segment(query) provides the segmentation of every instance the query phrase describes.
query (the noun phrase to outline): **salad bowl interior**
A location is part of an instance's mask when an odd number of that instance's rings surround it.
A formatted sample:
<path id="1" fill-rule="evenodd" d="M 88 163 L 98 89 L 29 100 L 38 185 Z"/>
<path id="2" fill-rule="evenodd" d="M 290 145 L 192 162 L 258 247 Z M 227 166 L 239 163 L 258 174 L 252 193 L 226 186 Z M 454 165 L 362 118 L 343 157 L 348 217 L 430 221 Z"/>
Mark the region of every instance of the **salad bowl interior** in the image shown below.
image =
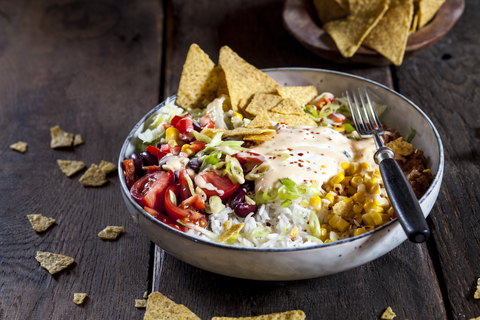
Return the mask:
<path id="1" fill-rule="evenodd" d="M 239 278 L 275 281 L 306 279 L 329 275 L 351 269 L 371 261 L 385 254 L 406 240 L 406 236 L 399 222 L 395 219 L 373 230 L 355 237 L 324 244 L 295 248 L 250 248 L 233 246 L 212 242 L 191 236 L 166 225 L 149 215 L 131 196 L 123 176 L 122 161 L 129 158 L 132 153 L 138 151 L 137 147 L 140 142 L 138 135 L 147 129 L 153 115 L 165 105 L 166 100 L 144 116 L 131 131 L 126 139 L 119 155 L 118 172 L 121 183 L 121 192 L 129 213 L 147 236 L 152 241 L 168 253 L 189 264 L 211 272 Z M 314 85 L 320 92 L 329 92 L 339 97 L 344 96 L 345 91 L 352 90 L 362 86 L 367 87 L 388 106 L 382 117 L 382 122 L 396 129 L 404 136 L 410 132 L 410 128 L 414 128 L 417 132 L 413 142 L 416 148 L 423 150 L 428 162 L 428 166 L 434 175 L 434 181 L 419 202 L 425 216 L 429 214 L 437 198 L 443 176 L 444 160 L 442 142 L 435 127 L 422 110 L 406 98 L 390 89 L 367 79 L 339 72 L 318 69 L 296 68 L 283 68 L 262 70 L 281 85 L 288 86 L 299 86 Z"/>

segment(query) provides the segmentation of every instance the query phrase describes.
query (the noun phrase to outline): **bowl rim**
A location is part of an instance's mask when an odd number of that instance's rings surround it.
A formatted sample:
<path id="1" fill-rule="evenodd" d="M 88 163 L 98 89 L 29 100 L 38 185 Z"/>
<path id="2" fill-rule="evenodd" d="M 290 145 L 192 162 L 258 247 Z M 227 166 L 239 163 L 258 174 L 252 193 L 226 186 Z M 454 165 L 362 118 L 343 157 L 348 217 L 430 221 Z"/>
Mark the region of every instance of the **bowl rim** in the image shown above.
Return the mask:
<path id="1" fill-rule="evenodd" d="M 387 228 L 396 226 L 399 222 L 398 217 L 381 226 L 363 234 L 349 238 L 340 240 L 330 243 L 319 244 L 302 247 L 276 248 L 268 248 L 246 247 L 233 246 L 202 239 L 189 235 L 182 231 L 177 230 L 167 225 L 156 219 L 146 212 L 132 197 L 126 185 L 123 174 L 122 163 L 125 158 L 125 152 L 138 128 L 154 113 L 161 109 L 167 101 L 177 96 L 175 95 L 168 97 L 142 117 L 130 132 L 124 142 L 120 152 L 117 166 L 121 190 L 128 200 L 138 212 L 145 216 L 147 220 L 162 228 L 165 232 L 172 232 L 186 240 L 223 249 L 243 251 L 249 251 L 257 253 L 276 252 L 297 252 L 337 246 L 342 246 L 352 242 L 356 242 L 362 239 L 370 236 Z M 282 67 L 284 68 L 274 68 L 260 69 L 265 72 L 278 71 L 309 71 L 329 73 L 348 77 L 367 82 L 371 84 L 382 88 L 404 100 L 410 104 L 427 122 L 434 133 L 439 147 L 439 156 L 438 170 L 431 185 L 419 201 L 421 205 L 425 200 L 433 191 L 437 184 L 441 183 L 444 167 L 444 153 L 443 144 L 439 134 L 433 123 L 423 111 L 410 100 L 386 86 L 376 82 L 359 76 L 337 71 L 315 68 Z"/>

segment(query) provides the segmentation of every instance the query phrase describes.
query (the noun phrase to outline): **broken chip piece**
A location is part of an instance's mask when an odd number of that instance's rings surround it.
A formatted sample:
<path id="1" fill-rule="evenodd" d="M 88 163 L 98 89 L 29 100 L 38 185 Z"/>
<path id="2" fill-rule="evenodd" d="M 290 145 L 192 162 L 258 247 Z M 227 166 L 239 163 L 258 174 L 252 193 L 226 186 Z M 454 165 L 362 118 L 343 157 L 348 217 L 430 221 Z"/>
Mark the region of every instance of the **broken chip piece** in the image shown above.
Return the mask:
<path id="1" fill-rule="evenodd" d="M 70 147 L 72 146 L 74 138 L 74 135 L 70 133 L 63 131 L 57 124 L 57 126 L 50 128 L 51 134 L 51 142 L 50 144 L 51 148 Z"/>
<path id="2" fill-rule="evenodd" d="M 382 313 L 381 319 L 387 320 L 391 320 L 396 317 L 396 315 L 391 308 L 392 307 L 388 307 L 383 314 Z"/>
<path id="3" fill-rule="evenodd" d="M 39 262 L 41 266 L 47 270 L 50 274 L 54 274 L 66 268 L 74 262 L 74 259 L 70 257 L 54 253 L 37 251 L 35 259 Z"/>
<path id="4" fill-rule="evenodd" d="M 73 146 L 76 146 L 84 143 L 84 142 L 80 134 L 75 134 L 73 142 Z"/>
<path id="5" fill-rule="evenodd" d="M 62 160 L 58 159 L 57 164 L 59 165 L 60 169 L 68 178 L 85 167 L 85 164 L 81 161 L 66 160 Z"/>
<path id="6" fill-rule="evenodd" d="M 477 285 L 476 290 L 474 294 L 474 299 L 480 299 L 480 278 L 478 279 L 477 280 Z"/>
<path id="7" fill-rule="evenodd" d="M 31 224 L 33 229 L 37 232 L 43 232 L 47 230 L 48 228 L 54 224 L 56 220 L 54 219 L 45 217 L 40 214 L 32 214 L 27 216 Z"/>
<path id="8" fill-rule="evenodd" d="M 102 160 L 100 164 L 99 163 L 99 168 L 106 174 L 108 174 L 116 170 L 116 166 L 112 163 Z"/>
<path id="9" fill-rule="evenodd" d="M 138 308 L 146 308 L 147 306 L 147 300 L 143 299 L 135 299 L 135 307 Z"/>
<path id="10" fill-rule="evenodd" d="M 84 301 L 87 296 L 87 294 L 85 293 L 74 293 L 74 295 L 73 302 L 78 305 L 81 305 Z"/>
<path id="11" fill-rule="evenodd" d="M 223 137 L 234 136 L 242 136 L 246 135 L 263 134 L 273 135 L 277 132 L 275 130 L 271 129 L 252 128 L 248 128 L 240 127 L 242 128 L 238 128 L 231 130 L 227 130 L 223 133 Z"/>
<path id="12" fill-rule="evenodd" d="M 145 291 L 143 297 L 145 299 L 149 298 L 148 297 L 148 291 Z"/>
<path id="13" fill-rule="evenodd" d="M 226 230 L 225 231 L 225 232 L 220 235 L 219 240 L 220 243 L 223 242 L 236 235 L 241 231 L 245 224 L 243 223 L 239 224 L 237 224 L 233 225 Z"/>
<path id="14" fill-rule="evenodd" d="M 91 166 L 84 174 L 79 180 L 82 185 L 86 187 L 94 187 L 101 186 L 107 182 L 106 175 L 104 171 L 99 168 L 96 164 L 92 164 Z"/>
<path id="15" fill-rule="evenodd" d="M 9 145 L 10 149 L 23 153 L 26 152 L 28 144 L 26 142 L 20 141 L 19 142 Z"/>
<path id="16" fill-rule="evenodd" d="M 107 226 L 106 228 L 101 231 L 98 235 L 100 238 L 108 240 L 115 240 L 120 234 L 123 231 L 124 227 L 120 226 Z"/>
<path id="17" fill-rule="evenodd" d="M 292 311 L 263 315 L 251 317 L 240 317 L 236 318 L 230 317 L 213 317 L 212 320 L 301 320 L 305 319 L 306 315 L 305 314 L 302 310 L 294 310 Z"/>
<path id="18" fill-rule="evenodd" d="M 160 320 L 167 319 L 176 320 L 174 319 L 183 320 L 201 320 L 195 314 L 186 307 L 184 305 L 180 305 L 167 298 L 158 292 L 154 292 L 149 295 L 144 320 Z"/>
<path id="19" fill-rule="evenodd" d="M 295 100 L 299 106 L 303 106 L 313 100 L 318 94 L 316 87 L 312 85 L 308 86 L 299 86 L 287 87 L 277 88 L 277 91 L 280 96 L 285 99 L 289 98 Z"/>

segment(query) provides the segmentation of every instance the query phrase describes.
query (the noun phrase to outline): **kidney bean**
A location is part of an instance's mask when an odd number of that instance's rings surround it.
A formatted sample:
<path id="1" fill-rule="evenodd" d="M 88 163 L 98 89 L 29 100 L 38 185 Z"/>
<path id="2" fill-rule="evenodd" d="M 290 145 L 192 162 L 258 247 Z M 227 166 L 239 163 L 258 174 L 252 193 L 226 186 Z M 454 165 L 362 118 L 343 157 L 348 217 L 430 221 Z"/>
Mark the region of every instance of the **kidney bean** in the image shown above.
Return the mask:
<path id="1" fill-rule="evenodd" d="M 198 122 L 194 120 L 193 123 L 193 127 L 195 131 L 200 132 L 202 131 L 202 127 L 201 126 Z"/>
<path id="2" fill-rule="evenodd" d="M 158 161 L 157 157 L 153 155 L 148 151 L 144 151 L 140 153 L 140 157 L 142 158 L 144 165 L 145 166 L 154 166 L 158 165 Z"/>
<path id="3" fill-rule="evenodd" d="M 198 173 L 201 167 L 201 164 L 198 158 L 193 158 L 189 160 L 188 166 L 196 173 Z"/>
<path id="4" fill-rule="evenodd" d="M 130 158 L 133 159 L 134 163 L 135 171 L 136 175 L 141 176 L 145 175 L 146 171 L 141 168 L 144 166 L 143 161 L 141 157 L 138 153 L 133 153 Z"/>
<path id="5" fill-rule="evenodd" d="M 230 199 L 230 207 L 235 209 L 235 207 L 239 204 L 244 202 L 245 201 L 245 197 L 247 190 L 245 187 L 242 187 L 237 189 Z"/>
<path id="6" fill-rule="evenodd" d="M 240 203 L 235 206 L 234 210 L 237 216 L 241 217 L 245 217 L 249 215 L 251 213 L 256 211 L 257 209 L 257 205 L 252 205 L 245 203 Z"/>

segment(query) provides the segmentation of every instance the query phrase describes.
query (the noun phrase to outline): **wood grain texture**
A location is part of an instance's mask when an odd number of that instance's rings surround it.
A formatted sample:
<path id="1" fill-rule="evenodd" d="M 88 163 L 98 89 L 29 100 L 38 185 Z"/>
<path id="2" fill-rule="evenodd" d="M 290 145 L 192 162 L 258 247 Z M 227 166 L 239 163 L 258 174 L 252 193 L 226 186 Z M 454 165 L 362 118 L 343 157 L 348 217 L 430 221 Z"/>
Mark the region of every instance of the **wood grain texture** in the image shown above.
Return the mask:
<path id="1" fill-rule="evenodd" d="M 339 274 L 316 279 L 290 282 L 262 282 L 231 278 L 210 273 L 185 264 L 157 248 L 155 260 L 153 290 L 159 291 L 178 303 L 184 304 L 203 319 L 209 319 L 213 316 L 249 316 L 295 309 L 304 309 L 308 319 L 378 319 L 386 307 L 391 306 L 399 319 L 446 319 L 446 314 L 434 269 L 425 245 L 416 245 L 405 243 L 380 259 L 358 268 Z M 305 49 L 291 37 L 282 26 L 281 17 L 283 2 L 271 0 L 259 1 L 234 1 L 216 2 L 214 6 L 208 1 L 175 1 L 169 2 L 166 13 L 167 18 L 166 25 L 165 82 L 164 97 L 176 93 L 184 60 L 190 44 L 197 43 L 216 62 L 218 58 L 218 52 L 221 46 L 228 45 L 242 57 L 259 68 L 280 67 L 309 67 L 339 70 L 363 76 L 392 87 L 390 70 L 386 68 L 368 68 L 352 65 L 347 68 L 321 59 Z"/>
<path id="2" fill-rule="evenodd" d="M 102 160 L 116 162 L 123 141 L 137 120 L 158 102 L 162 37 L 163 9 L 157 1 L 105 1 L 99 2 L 39 0 L 0 1 L 0 140 L 2 144 L 0 151 L 0 319 L 140 319 L 144 314 L 134 307 L 134 298 L 141 298 L 149 283 L 150 243 L 128 214 L 119 191 L 119 182 L 115 172 L 109 175 L 109 183 L 101 188 L 84 188 L 78 181 L 79 173 L 68 179 L 59 169 L 55 159 L 82 160 L 89 166 Z M 72 256 L 76 262 L 66 270 L 52 276 L 34 259 L 36 251 L 46 251 Z M 50 128 L 58 124 L 66 131 L 81 134 L 86 144 L 62 150 L 50 150 Z M 33 231 L 25 215 L 38 213 L 58 220 L 54 226 L 40 235 Z M 115 241 L 102 241 L 97 235 L 106 225 L 125 226 L 124 233 Z M 29 144 L 26 154 L 15 153 L 7 147 L 21 139 Z M 72 300 L 75 292 L 86 292 L 88 297 L 83 306 L 76 306 Z"/>
<path id="3" fill-rule="evenodd" d="M 478 27 L 479 2 L 467 1 L 464 14 L 452 30 L 433 47 L 404 64 L 396 73 L 400 91 L 407 96 L 425 111 L 437 128 L 442 138 L 445 151 L 445 174 L 441 191 L 436 204 L 430 215 L 432 224 L 432 237 L 429 247 L 437 265 L 437 272 L 441 280 L 444 291 L 445 303 L 451 319 L 468 319 L 480 316 L 480 302 L 473 299 L 477 280 L 480 276 L 480 234 L 479 230 L 480 198 L 478 191 L 480 176 L 480 116 L 479 112 L 480 98 L 478 89 L 480 84 L 480 33 Z"/>

